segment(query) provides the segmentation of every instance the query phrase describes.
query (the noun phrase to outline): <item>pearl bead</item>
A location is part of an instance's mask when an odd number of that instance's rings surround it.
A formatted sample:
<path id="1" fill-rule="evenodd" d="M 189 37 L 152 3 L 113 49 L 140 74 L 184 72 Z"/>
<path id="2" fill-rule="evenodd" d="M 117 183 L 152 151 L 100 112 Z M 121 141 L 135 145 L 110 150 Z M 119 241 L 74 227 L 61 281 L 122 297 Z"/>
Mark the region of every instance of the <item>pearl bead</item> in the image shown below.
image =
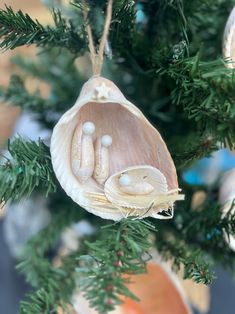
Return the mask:
<path id="1" fill-rule="evenodd" d="M 105 136 L 102 136 L 101 140 L 101 144 L 105 147 L 109 147 L 112 143 L 112 137 L 108 135 L 103 135 Z"/>
<path id="2" fill-rule="evenodd" d="M 95 131 L 95 124 L 89 121 L 88 121 L 84 123 L 82 127 L 82 130 L 85 135 L 92 135 Z"/>
<path id="3" fill-rule="evenodd" d="M 131 183 L 131 178 L 128 174 L 124 174 L 119 178 L 119 182 L 120 186 L 129 186 Z"/>

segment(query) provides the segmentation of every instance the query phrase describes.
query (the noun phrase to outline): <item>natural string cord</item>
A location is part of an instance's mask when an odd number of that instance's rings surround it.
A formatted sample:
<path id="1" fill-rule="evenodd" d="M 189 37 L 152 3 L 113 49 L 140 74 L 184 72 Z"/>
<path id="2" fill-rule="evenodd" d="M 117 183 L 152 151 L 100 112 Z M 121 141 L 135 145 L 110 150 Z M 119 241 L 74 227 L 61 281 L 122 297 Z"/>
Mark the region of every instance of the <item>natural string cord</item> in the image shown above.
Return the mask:
<path id="1" fill-rule="evenodd" d="M 108 0 L 107 10 L 106 15 L 103 32 L 102 37 L 101 37 L 98 51 L 96 51 L 96 50 L 92 33 L 92 30 L 89 22 L 88 21 L 88 16 L 89 10 L 88 6 L 84 11 L 84 18 L 86 23 L 86 29 L 88 37 L 88 45 L 90 52 L 90 56 L 92 64 L 93 75 L 100 75 L 103 63 L 105 46 L 108 36 L 110 26 L 112 18 L 112 12 L 113 0 Z"/>

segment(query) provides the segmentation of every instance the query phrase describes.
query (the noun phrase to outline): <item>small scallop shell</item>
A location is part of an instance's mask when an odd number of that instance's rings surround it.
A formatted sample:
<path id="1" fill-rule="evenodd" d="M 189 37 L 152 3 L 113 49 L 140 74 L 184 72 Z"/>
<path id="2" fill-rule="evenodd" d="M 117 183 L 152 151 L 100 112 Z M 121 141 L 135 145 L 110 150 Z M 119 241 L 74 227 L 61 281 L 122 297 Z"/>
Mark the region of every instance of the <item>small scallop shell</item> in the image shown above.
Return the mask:
<path id="1" fill-rule="evenodd" d="M 223 40 L 223 55 L 225 60 L 229 62 L 226 64 L 228 68 L 235 68 L 235 7 L 234 7 L 230 14 L 230 15 L 226 24 Z"/>
<path id="2" fill-rule="evenodd" d="M 154 196 L 167 193 L 167 184 L 165 176 L 157 169 L 148 165 L 144 166 L 130 167 L 118 172 L 113 175 L 106 181 L 104 189 L 105 194 L 108 200 L 114 204 L 118 206 L 143 209 L 148 207 L 151 202 Z M 123 191 L 123 188 L 119 185 L 119 180 L 122 174 L 127 174 L 131 177 L 133 186 L 136 183 L 145 182 L 153 186 L 154 190 L 143 197 L 137 197 L 137 195 L 131 195 Z"/>
<path id="3" fill-rule="evenodd" d="M 113 175 L 107 180 L 105 184 L 104 191 L 105 195 L 110 202 L 118 207 L 137 210 L 140 216 L 147 211 L 149 216 L 168 209 L 168 207 L 173 206 L 172 197 L 168 195 L 168 191 L 167 182 L 165 176 L 157 169 L 151 166 L 145 165 L 143 166 L 139 166 L 131 167 L 127 168 L 120 172 L 118 172 Z M 132 184 L 126 188 L 129 188 L 131 187 L 139 189 L 140 185 L 144 188 L 144 182 L 153 187 L 150 192 L 144 193 L 144 190 L 141 196 L 138 189 L 136 195 L 134 192 L 130 194 L 128 189 L 126 191 L 120 186 L 119 181 L 120 177 L 124 174 L 128 174 L 131 179 Z M 130 211 L 130 216 L 134 212 Z M 176 198 L 180 196 L 177 194 Z"/>
<path id="4" fill-rule="evenodd" d="M 78 204 L 83 207 L 88 211 L 105 219 L 119 220 L 128 214 L 128 210 L 112 203 L 110 199 L 116 199 L 116 193 L 113 198 L 108 191 L 109 201 L 104 192 L 104 185 L 101 180 L 97 180 L 94 174 L 84 182 L 79 181 L 79 179 L 76 175 L 82 162 L 81 143 L 76 143 L 76 138 L 80 138 L 82 125 L 87 121 L 92 122 L 95 126 L 95 131 L 93 135 L 94 142 L 105 134 L 109 135 L 112 139 L 112 145 L 108 148 L 109 164 L 107 169 L 109 168 L 108 178 L 123 171 L 129 167 L 140 167 L 143 171 L 143 165 L 148 165 L 151 169 L 145 170 L 151 178 L 150 183 L 159 178 L 158 185 L 158 192 L 168 193 L 161 196 L 161 202 L 165 204 L 170 204 L 165 202 L 164 198 L 175 200 L 177 199 L 178 191 L 178 185 L 176 171 L 174 164 L 166 146 L 158 131 L 153 127 L 138 108 L 128 101 L 114 83 L 102 77 L 92 77 L 88 82 L 84 84 L 79 97 L 74 106 L 64 114 L 54 128 L 51 140 L 51 151 L 52 163 L 55 174 L 62 187 L 69 196 Z M 125 202 L 133 208 L 145 208 L 147 202 L 136 200 L 133 204 Z M 163 218 L 158 216 L 156 212 L 150 214 L 157 218 Z M 141 214 L 136 212 L 136 216 L 141 216 L 143 212 Z M 175 195 L 168 195 L 169 191 Z M 166 210 L 168 205 L 162 207 Z M 118 204 L 122 204 L 122 200 L 119 201 Z M 130 195 L 134 201 L 135 197 Z M 154 171 L 151 176 L 150 171 Z M 107 190 L 108 185 L 105 184 Z"/>

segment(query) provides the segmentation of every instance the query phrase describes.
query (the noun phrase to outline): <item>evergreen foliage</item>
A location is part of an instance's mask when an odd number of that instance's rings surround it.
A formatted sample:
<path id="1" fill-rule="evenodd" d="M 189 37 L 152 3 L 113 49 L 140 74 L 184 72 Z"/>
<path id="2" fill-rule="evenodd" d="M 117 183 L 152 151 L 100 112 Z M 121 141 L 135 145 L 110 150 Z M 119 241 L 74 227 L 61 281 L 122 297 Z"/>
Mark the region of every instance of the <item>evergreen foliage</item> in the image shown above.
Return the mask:
<path id="1" fill-rule="evenodd" d="M 2 163 L 0 166 L 0 200 L 6 202 L 9 200 L 18 201 L 24 197 L 29 197 L 35 189 L 43 189 L 47 196 L 51 191 L 56 192 L 56 187 L 54 175 L 52 168 L 48 148 L 40 139 L 38 143 L 17 138 L 12 142 L 10 142 L 8 148 L 11 158 L 4 158 Z"/>
<path id="2" fill-rule="evenodd" d="M 26 275 L 27 281 L 35 288 L 21 305 L 21 314 L 56 313 L 59 305 L 65 308 L 71 301 L 71 296 L 78 281 L 91 305 L 102 313 L 106 313 L 120 302 L 120 295 L 127 295 L 135 298 L 125 286 L 127 279 L 123 274 L 136 274 L 144 272 L 152 247 L 156 247 L 163 259 L 171 261 L 176 271 L 184 267 L 184 277 L 201 283 L 210 284 L 214 277 L 212 267 L 217 261 L 234 273 L 235 253 L 228 248 L 223 234 L 235 234 L 234 215 L 231 210 L 226 216 L 222 216 L 218 202 L 218 187 L 189 186 L 182 182 L 182 174 L 192 162 L 206 156 L 226 145 L 235 148 L 235 84 L 234 71 L 227 69 L 221 58 L 222 33 L 230 11 L 234 4 L 234 0 L 161 0 L 141 1 L 117 0 L 114 4 L 109 42 L 114 59 L 105 61 L 103 74 L 114 81 L 128 98 L 139 107 L 163 135 L 176 163 L 179 179 L 187 200 L 176 205 L 174 218 L 170 221 L 129 219 L 113 224 L 91 215 L 68 199 L 55 178 L 51 163 L 49 148 L 42 140 L 35 142 L 18 137 L 9 143 L 8 148 L 10 155 L 2 158 L 0 168 L 0 201 L 18 201 L 35 193 L 48 194 L 50 211 L 52 217 L 50 225 L 29 241 L 25 253 L 25 259 L 17 268 Z M 17 56 L 12 60 L 21 70 L 20 74 L 12 76 L 9 87 L 0 89 L 0 99 L 12 105 L 20 105 L 23 110 L 33 112 L 43 125 L 51 130 L 61 114 L 73 105 L 81 87 L 87 78 L 81 70 L 78 57 L 85 54 L 87 47 L 87 37 L 84 26 L 88 22 L 83 19 L 84 4 L 90 4 L 90 9 L 88 17 L 94 32 L 95 43 L 98 44 L 104 20 L 105 0 L 83 2 L 78 0 L 67 6 L 62 5 L 59 0 L 48 1 L 49 8 L 54 7 L 52 13 L 54 25 L 45 26 L 21 11 L 15 12 L 9 7 L 0 11 L 0 47 L 4 50 L 34 44 L 39 47 L 40 54 L 32 60 Z M 64 258 L 60 267 L 53 265 L 49 252 L 55 252 L 62 232 L 67 226 L 84 218 L 96 225 L 96 234 L 82 243 L 78 250 Z M 39 91 L 29 92 L 24 81 L 33 77 L 49 85 L 49 95 L 46 99 Z M 191 207 L 193 193 L 202 189 L 207 195 L 205 202 L 196 210 Z M 141 12 L 142 19 L 137 18 Z"/>
<path id="3" fill-rule="evenodd" d="M 69 256 L 64 260 L 60 267 L 52 266 L 52 260 L 48 258 L 48 253 L 55 244 L 60 240 L 61 232 L 72 223 L 77 220 L 83 218 L 83 215 L 72 202 L 67 203 L 62 200 L 55 200 L 61 204 L 57 206 L 58 212 L 53 214 L 53 219 L 48 227 L 44 229 L 37 235 L 30 240 L 24 252 L 25 258 L 17 267 L 19 271 L 25 275 L 27 282 L 31 284 L 35 290 L 28 295 L 26 300 L 21 303 L 20 312 L 21 314 L 54 313 L 56 314 L 59 306 L 66 310 L 71 301 L 71 296 L 75 287 L 76 279 L 76 275 L 75 270 L 77 266 L 77 255 L 76 253 Z"/>
<path id="4" fill-rule="evenodd" d="M 124 219 L 119 224 L 109 225 L 105 228 L 101 235 L 101 239 L 91 243 L 86 241 L 86 244 L 89 249 L 89 255 L 80 256 L 81 265 L 77 270 L 85 276 L 81 277 L 80 282 L 81 289 L 85 292 L 85 296 L 90 301 L 90 305 L 96 309 L 100 313 L 105 313 L 114 309 L 114 306 L 121 303 L 120 299 L 120 295 L 127 296 L 137 300 L 136 296 L 131 293 L 125 285 L 131 280 L 126 275 L 142 273 L 146 271 L 146 262 L 152 257 L 148 252 L 152 246 L 150 235 L 150 230 L 155 231 L 154 226 L 145 221 L 139 221 L 131 219 Z"/>
<path id="5" fill-rule="evenodd" d="M 6 10 L 1 10 L 0 15 L 0 36 L 3 36 L 5 38 L 1 42 L 0 47 L 6 50 L 9 49 L 13 49 L 20 46 L 34 44 L 38 46 L 49 47 L 65 47 L 73 52 L 77 53 L 79 50 L 81 53 L 84 48 L 84 40 L 81 39 L 76 29 L 73 25 L 71 21 L 63 19 L 59 11 L 54 11 L 52 12 L 54 23 L 54 27 L 49 26 L 45 27 L 36 20 L 32 20 L 28 14 L 24 14 L 22 11 L 14 12 L 11 7 L 6 7 Z"/>

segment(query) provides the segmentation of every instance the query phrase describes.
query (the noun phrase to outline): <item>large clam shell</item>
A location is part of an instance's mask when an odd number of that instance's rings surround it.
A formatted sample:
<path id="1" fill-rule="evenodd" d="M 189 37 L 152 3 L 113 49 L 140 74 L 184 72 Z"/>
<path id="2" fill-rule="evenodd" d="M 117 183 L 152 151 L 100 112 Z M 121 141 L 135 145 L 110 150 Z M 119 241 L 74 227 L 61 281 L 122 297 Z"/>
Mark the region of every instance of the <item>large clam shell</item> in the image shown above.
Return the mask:
<path id="1" fill-rule="evenodd" d="M 101 217 L 108 219 L 119 220 L 123 218 L 123 211 L 107 199 L 104 192 L 104 185 L 99 184 L 93 177 L 89 178 L 86 182 L 81 183 L 73 172 L 72 165 L 72 159 L 74 155 L 73 139 L 75 131 L 80 134 L 79 130 L 85 121 L 90 121 L 94 123 L 96 127 L 95 136 L 97 138 L 107 134 L 112 135 L 113 143 L 109 150 L 110 161 L 109 162 L 109 171 L 111 176 L 130 167 L 134 167 L 146 165 L 157 169 L 165 178 L 167 185 L 167 190 L 173 190 L 177 195 L 178 185 L 176 171 L 174 164 L 166 146 L 158 131 L 153 127 L 138 108 L 128 101 L 114 83 L 109 80 L 102 77 L 93 77 L 84 84 L 79 97 L 74 106 L 63 115 L 53 130 L 51 141 L 51 152 L 52 162 L 55 174 L 65 192 L 77 203 L 88 211 Z M 148 215 L 154 216 L 152 212 Z"/>

